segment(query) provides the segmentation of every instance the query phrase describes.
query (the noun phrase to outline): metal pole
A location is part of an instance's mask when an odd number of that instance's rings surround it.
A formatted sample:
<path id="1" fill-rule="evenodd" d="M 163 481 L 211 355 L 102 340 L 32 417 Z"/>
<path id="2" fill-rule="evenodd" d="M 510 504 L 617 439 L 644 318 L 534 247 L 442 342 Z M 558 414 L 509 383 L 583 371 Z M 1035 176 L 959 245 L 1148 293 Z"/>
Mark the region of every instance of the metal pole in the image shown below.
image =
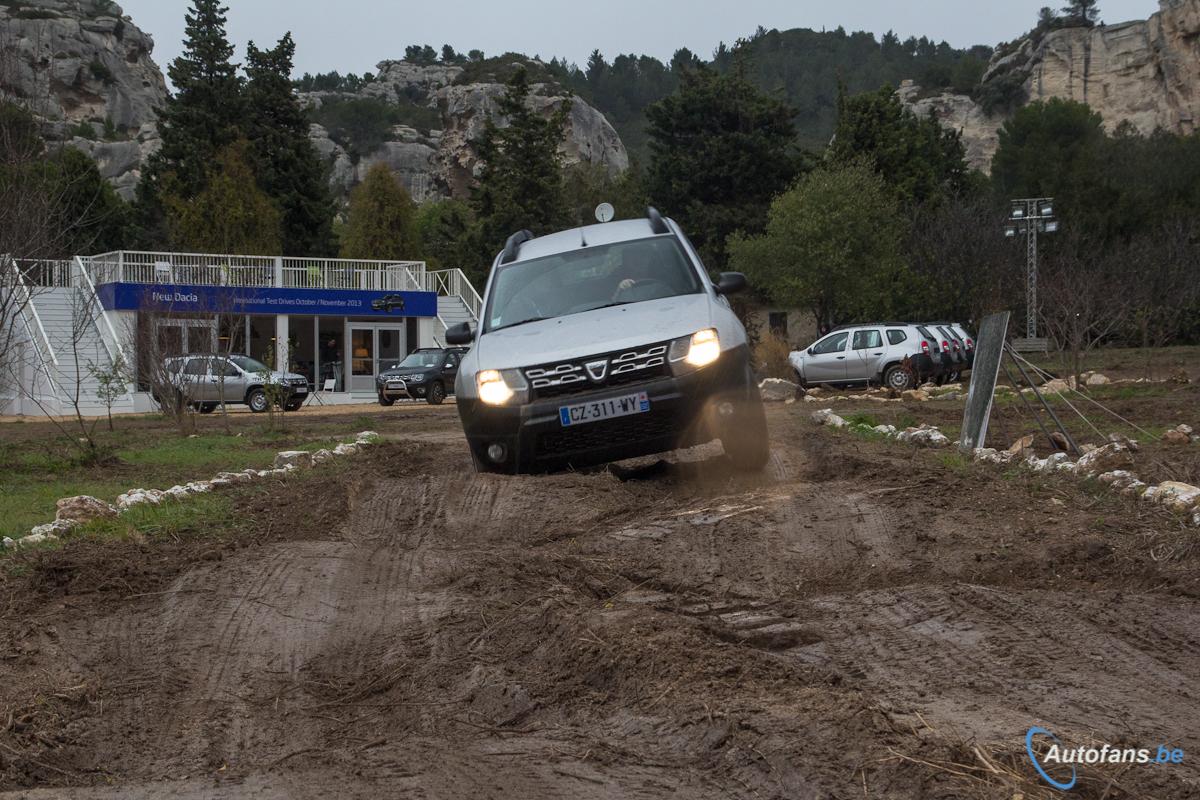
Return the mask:
<path id="1" fill-rule="evenodd" d="M 1038 240 L 1038 228 L 1039 220 L 1030 219 L 1026 222 L 1028 242 L 1027 289 L 1027 339 L 1037 339 L 1037 319 L 1038 307 L 1037 302 Z M 1031 208 L 1029 217 L 1035 216 Z"/>

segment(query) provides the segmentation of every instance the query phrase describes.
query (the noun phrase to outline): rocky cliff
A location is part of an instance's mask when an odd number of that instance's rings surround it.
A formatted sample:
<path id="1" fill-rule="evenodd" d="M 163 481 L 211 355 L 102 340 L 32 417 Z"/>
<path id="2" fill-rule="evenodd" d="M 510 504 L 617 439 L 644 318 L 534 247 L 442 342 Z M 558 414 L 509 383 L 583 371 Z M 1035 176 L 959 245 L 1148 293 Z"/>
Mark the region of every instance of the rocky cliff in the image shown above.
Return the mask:
<path id="1" fill-rule="evenodd" d="M 300 98 L 315 109 L 332 100 L 370 99 L 395 106 L 419 106 L 439 120 L 437 127 L 394 126 L 383 145 L 354 161 L 344 144 L 334 140 L 323 126 L 313 125 L 312 141 L 332 166 L 331 182 L 337 194 L 346 195 L 376 163 L 385 163 L 396 173 L 416 200 L 466 196 L 480 164 L 472 143 L 481 133 L 489 116 L 501 127 L 508 122 L 498 114 L 498 101 L 506 87 L 495 80 L 464 83 L 462 67 L 444 65 L 422 66 L 402 61 L 380 62 L 377 77 L 356 93 L 308 93 Z M 573 98 L 565 138 L 561 148 L 565 164 L 586 162 L 601 165 L 615 175 L 629 167 L 628 155 L 617 133 L 601 113 L 578 98 Z M 530 108 L 548 117 L 567 99 L 553 84 L 534 84 L 527 102 Z"/>
<path id="2" fill-rule="evenodd" d="M 158 144 L 154 126 L 156 111 L 166 99 L 167 91 L 162 72 L 152 59 L 153 38 L 136 27 L 117 4 L 104 0 L 10 0 L 0 3 L 0 96 L 26 106 L 44 122 L 48 138 L 70 142 L 96 158 L 102 173 L 128 197 L 138 181 L 140 165 Z"/>
<path id="3" fill-rule="evenodd" d="M 1085 102 L 1102 116 L 1109 130 L 1126 121 L 1144 135 L 1160 128 L 1177 134 L 1192 134 L 1200 123 L 1200 0 L 1160 0 L 1160 10 L 1147 20 L 1087 28 L 1071 28 L 1049 32 L 1038 41 L 1027 39 L 1005 52 L 998 51 L 984 77 L 983 85 L 1015 77 L 1023 82 L 1025 103 L 1055 97 Z M 919 114 L 934 113 L 946 126 L 962 130 L 971 166 L 987 171 L 998 144 L 998 131 L 1004 121 L 1004 115 L 989 115 L 971 97 L 947 94 L 929 95 L 908 81 L 898 93 Z"/>

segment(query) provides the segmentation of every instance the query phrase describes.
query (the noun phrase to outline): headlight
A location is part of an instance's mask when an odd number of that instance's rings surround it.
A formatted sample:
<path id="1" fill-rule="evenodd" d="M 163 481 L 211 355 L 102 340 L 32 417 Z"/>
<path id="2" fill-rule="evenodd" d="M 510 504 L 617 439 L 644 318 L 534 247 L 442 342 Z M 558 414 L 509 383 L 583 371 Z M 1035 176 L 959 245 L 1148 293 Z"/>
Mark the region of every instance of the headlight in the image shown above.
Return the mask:
<path id="1" fill-rule="evenodd" d="M 480 400 L 489 405 L 502 405 L 509 404 L 515 398 L 518 404 L 524 403 L 528 385 L 519 370 L 483 370 L 476 374 L 476 381 Z"/>
<path id="2" fill-rule="evenodd" d="M 407 376 L 407 382 L 414 383 L 420 383 L 426 381 L 426 376 L 423 374 L 416 374 Z"/>
<path id="3" fill-rule="evenodd" d="M 716 361 L 720 354 L 720 343 L 716 329 L 706 329 L 697 332 L 689 337 L 683 337 L 674 341 L 670 347 L 669 359 L 677 372 L 686 371 L 688 367 L 695 369 L 709 365 Z"/>

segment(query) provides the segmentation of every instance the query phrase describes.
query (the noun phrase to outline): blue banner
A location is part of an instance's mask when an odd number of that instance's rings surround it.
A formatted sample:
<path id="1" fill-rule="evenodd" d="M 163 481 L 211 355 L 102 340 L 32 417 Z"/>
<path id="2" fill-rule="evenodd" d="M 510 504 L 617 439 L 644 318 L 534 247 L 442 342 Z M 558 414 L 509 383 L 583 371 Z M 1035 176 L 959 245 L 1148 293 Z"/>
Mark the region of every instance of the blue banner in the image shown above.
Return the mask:
<path id="1" fill-rule="evenodd" d="M 435 317 L 437 313 L 437 295 L 433 292 L 210 286 L 171 284 L 109 283 L 98 286 L 97 291 L 102 307 L 107 310 L 248 315 L 318 315 L 404 318 L 409 317 Z"/>

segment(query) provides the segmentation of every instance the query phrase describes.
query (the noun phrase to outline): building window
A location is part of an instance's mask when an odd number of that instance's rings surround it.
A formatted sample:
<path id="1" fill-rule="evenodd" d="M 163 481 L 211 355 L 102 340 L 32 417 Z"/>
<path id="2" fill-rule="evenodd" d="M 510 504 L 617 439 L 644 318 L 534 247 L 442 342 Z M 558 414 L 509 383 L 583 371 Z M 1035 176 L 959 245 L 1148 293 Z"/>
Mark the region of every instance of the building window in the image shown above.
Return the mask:
<path id="1" fill-rule="evenodd" d="M 769 312 L 768 317 L 768 325 L 770 333 L 779 338 L 786 340 L 788 336 L 788 312 Z"/>

